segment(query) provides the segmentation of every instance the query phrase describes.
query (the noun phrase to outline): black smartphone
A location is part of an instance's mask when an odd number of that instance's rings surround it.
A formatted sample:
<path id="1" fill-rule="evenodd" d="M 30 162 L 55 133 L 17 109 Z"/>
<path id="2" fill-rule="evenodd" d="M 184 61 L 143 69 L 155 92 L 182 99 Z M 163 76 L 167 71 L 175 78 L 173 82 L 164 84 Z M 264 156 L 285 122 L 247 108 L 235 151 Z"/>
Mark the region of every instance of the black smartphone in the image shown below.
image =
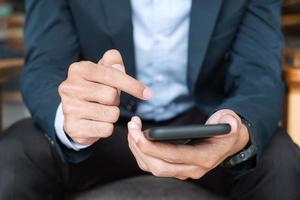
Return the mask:
<path id="1" fill-rule="evenodd" d="M 181 126 L 177 126 L 159 127 L 150 129 L 147 131 L 145 131 L 145 134 L 146 138 L 152 141 L 165 142 L 175 144 L 185 144 L 190 143 L 194 141 L 198 141 L 201 139 L 227 134 L 231 131 L 231 128 L 229 124 L 217 124 L 213 125 L 195 125 Z"/>

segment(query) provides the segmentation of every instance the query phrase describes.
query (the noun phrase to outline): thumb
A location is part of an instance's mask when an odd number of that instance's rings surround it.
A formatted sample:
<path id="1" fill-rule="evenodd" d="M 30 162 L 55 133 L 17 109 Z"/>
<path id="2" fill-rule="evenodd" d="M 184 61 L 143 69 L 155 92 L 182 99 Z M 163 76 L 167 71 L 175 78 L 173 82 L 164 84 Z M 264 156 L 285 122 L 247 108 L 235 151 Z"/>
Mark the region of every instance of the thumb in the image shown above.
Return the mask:
<path id="1" fill-rule="evenodd" d="M 113 64 L 112 67 L 124 73 L 127 73 L 125 71 L 125 67 L 123 65 L 119 64 Z"/>
<path id="2" fill-rule="evenodd" d="M 113 67 L 113 68 L 118 70 L 126 74 L 125 69 L 123 62 L 122 57 L 118 50 L 109 50 L 105 52 L 103 56 L 99 61 L 98 64 L 105 65 L 103 66 Z M 118 88 L 118 93 L 120 97 L 121 92 Z"/>
<path id="3" fill-rule="evenodd" d="M 120 64 L 114 64 L 113 63 L 112 68 L 114 68 L 124 73 L 126 73 L 125 70 L 124 66 Z M 120 89 L 117 89 L 119 95 L 119 97 L 121 93 Z"/>
<path id="4" fill-rule="evenodd" d="M 143 137 L 143 133 L 141 129 L 142 129 L 142 123 L 140 118 L 136 116 L 135 116 L 133 117 L 132 117 L 130 122 L 128 124 L 128 131 L 130 136 L 134 139 L 137 144 L 138 141 L 142 141 L 145 140 L 144 135 Z"/>
<path id="5" fill-rule="evenodd" d="M 112 66 L 116 64 L 122 66 L 122 70 L 121 67 L 116 67 L 116 69 L 118 69 L 123 72 L 125 72 L 125 70 L 123 60 L 121 55 L 119 51 L 117 50 L 109 50 L 105 52 L 103 56 L 99 61 L 98 64 L 101 64 L 108 67 Z"/>
<path id="6" fill-rule="evenodd" d="M 227 114 L 229 113 L 222 115 L 219 120 L 219 123 L 228 124 L 231 126 L 231 130 L 230 133 L 235 133 L 239 131 L 241 124 L 239 119 L 235 116 L 231 114 Z"/>

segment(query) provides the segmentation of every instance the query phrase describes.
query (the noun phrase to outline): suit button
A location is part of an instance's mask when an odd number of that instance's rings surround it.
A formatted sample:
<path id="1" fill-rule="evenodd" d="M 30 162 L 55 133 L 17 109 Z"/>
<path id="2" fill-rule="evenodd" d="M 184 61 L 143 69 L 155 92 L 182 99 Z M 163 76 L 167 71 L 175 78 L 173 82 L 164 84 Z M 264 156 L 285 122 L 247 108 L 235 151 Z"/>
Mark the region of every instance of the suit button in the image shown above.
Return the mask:
<path id="1" fill-rule="evenodd" d="M 126 108 L 128 111 L 132 111 L 136 103 L 133 101 L 129 101 L 127 105 L 126 104 Z"/>

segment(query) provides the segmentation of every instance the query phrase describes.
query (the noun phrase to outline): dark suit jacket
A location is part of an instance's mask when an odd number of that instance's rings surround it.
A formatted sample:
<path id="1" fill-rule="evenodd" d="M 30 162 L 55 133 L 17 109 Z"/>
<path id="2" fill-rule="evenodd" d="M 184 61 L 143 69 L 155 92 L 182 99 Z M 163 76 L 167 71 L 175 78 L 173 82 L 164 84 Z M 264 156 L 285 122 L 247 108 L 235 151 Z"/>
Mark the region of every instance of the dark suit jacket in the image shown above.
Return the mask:
<path id="1" fill-rule="evenodd" d="M 208 115 L 219 109 L 231 109 L 252 124 L 251 131 L 258 148 L 257 158 L 260 155 L 276 128 L 281 115 L 283 88 L 281 77 L 281 59 L 282 37 L 280 29 L 281 0 L 193 0 L 191 14 L 188 55 L 188 87 L 190 92 L 194 97 L 198 108 Z M 105 51 L 114 48 L 119 50 L 123 56 L 127 73 L 134 77 L 135 71 L 131 9 L 130 0 L 26 0 L 27 15 L 25 31 L 26 61 L 22 78 L 22 88 L 24 99 L 35 121 L 54 142 L 56 149 L 70 161 L 77 162 L 85 158 L 87 149 L 79 152 L 67 150 L 62 153 L 55 135 L 54 122 L 56 111 L 60 101 L 58 93 L 58 86 L 66 78 L 68 66 L 75 61 L 86 60 L 97 62 Z M 121 100 L 122 114 L 134 112 L 137 100 L 123 93 Z"/>

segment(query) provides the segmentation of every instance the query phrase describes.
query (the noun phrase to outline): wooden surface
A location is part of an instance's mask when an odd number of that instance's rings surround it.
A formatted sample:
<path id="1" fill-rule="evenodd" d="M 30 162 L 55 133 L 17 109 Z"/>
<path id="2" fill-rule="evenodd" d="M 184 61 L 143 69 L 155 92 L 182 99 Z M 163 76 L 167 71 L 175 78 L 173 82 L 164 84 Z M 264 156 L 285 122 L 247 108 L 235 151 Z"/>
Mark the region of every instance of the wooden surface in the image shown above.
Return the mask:
<path id="1" fill-rule="evenodd" d="M 284 5 L 285 7 L 290 6 L 295 6 L 300 5 L 300 0 L 284 0 Z"/>
<path id="2" fill-rule="evenodd" d="M 296 68 L 292 66 L 285 66 L 284 69 L 284 79 L 287 86 L 287 90 L 286 103 L 286 122 L 287 130 L 294 142 L 300 146 L 300 68 Z"/>
<path id="3" fill-rule="evenodd" d="M 287 28 L 291 27 L 300 26 L 300 14 L 287 14 L 289 15 L 282 16 L 282 26 L 283 28 Z"/>
<path id="4" fill-rule="evenodd" d="M 292 67 L 293 68 L 300 68 L 300 48 L 299 50 L 292 48 L 285 48 L 283 51 L 283 58 L 285 65 L 288 65 Z"/>
<path id="5" fill-rule="evenodd" d="M 300 26 L 300 0 L 285 0 L 283 6 L 283 13 L 282 22 L 282 26 L 284 29 L 289 28 L 299 28 Z"/>
<path id="6" fill-rule="evenodd" d="M 22 13 L 18 13 L 20 14 L 14 14 L 8 17 L 7 16 L 7 20 L 8 28 L 22 28 L 24 26 L 25 18 L 24 14 Z"/>
<path id="7" fill-rule="evenodd" d="M 4 82 L 10 77 L 16 74 L 20 73 L 22 65 L 23 65 L 23 59 L 21 58 L 18 58 L 14 59 L 0 59 L 0 84 L 2 84 Z"/>
<path id="8" fill-rule="evenodd" d="M 300 146 L 300 0 L 284 0 L 283 9 L 282 26 L 285 34 L 286 40 L 286 47 L 283 52 L 283 59 L 284 63 L 283 76 L 287 87 L 287 91 L 285 101 L 285 126 L 294 142 Z"/>
<path id="9" fill-rule="evenodd" d="M 0 41 L 2 41 L 6 44 L 8 48 L 16 50 L 21 53 L 25 52 L 24 51 L 23 31 L 23 29 L 21 28 L 8 28 L 10 29 L 1 30 L 0 33 Z"/>
<path id="10" fill-rule="evenodd" d="M 2 85 L 6 80 L 12 76 L 17 74 L 20 73 L 21 69 L 23 65 L 23 59 L 21 58 L 17 58 L 15 59 L 0 59 L 0 130 L 2 130 L 2 119 L 3 119 L 2 115 L 3 109 L 2 111 L 3 101 L 2 103 L 3 98 Z"/>
<path id="11" fill-rule="evenodd" d="M 0 30 L 0 41 L 4 42 L 8 47 L 12 49 L 17 50 L 21 53 L 25 52 L 24 51 L 23 31 L 23 28 L 25 19 L 24 14 L 15 14 L 13 15 L 8 17 L 2 18 L 0 18 L 0 22 L 1 21 L 5 23 L 7 28 Z"/>

